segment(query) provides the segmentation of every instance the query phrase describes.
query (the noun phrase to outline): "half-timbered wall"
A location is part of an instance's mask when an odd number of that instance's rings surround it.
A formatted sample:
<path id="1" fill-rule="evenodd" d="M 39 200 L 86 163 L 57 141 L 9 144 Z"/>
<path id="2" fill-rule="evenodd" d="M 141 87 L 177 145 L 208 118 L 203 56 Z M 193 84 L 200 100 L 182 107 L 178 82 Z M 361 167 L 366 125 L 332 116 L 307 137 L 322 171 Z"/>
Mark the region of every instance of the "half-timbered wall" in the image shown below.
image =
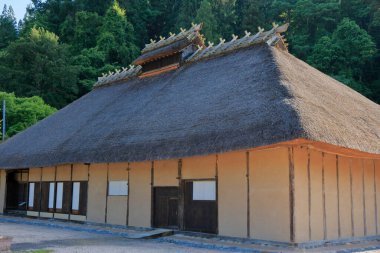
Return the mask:
<path id="1" fill-rule="evenodd" d="M 380 211 L 379 187 L 380 181 L 380 160 L 370 159 L 365 159 L 346 157 L 314 150 L 307 147 L 293 147 L 295 176 L 294 177 L 295 201 L 295 241 L 300 242 L 341 239 L 353 237 L 361 237 L 379 234 L 380 222 L 379 223 Z"/>
<path id="2" fill-rule="evenodd" d="M 380 235 L 380 160 L 348 157 L 317 150 L 308 146 L 282 146 L 268 149 L 231 152 L 221 154 L 152 162 L 99 164 L 78 164 L 41 168 L 30 168 L 29 173 L 29 182 L 36 183 L 35 194 L 47 187 L 49 182 L 88 182 L 85 216 L 72 212 L 53 212 L 49 210 L 28 210 L 28 215 L 44 217 L 143 227 L 150 227 L 153 223 L 153 197 L 155 187 L 166 187 L 171 191 L 178 189 L 178 213 L 183 215 L 183 203 L 180 199 L 184 181 L 214 180 L 216 184 L 217 218 L 217 233 L 221 235 L 297 243 L 303 242 L 340 239 L 376 235 Z M 3 212 L 6 190 L 6 170 L 0 170 L 0 212 Z M 109 183 L 118 185 L 118 182 L 126 185 L 126 192 L 120 195 L 109 193 Z M 179 228 L 184 228 L 179 219 Z"/>

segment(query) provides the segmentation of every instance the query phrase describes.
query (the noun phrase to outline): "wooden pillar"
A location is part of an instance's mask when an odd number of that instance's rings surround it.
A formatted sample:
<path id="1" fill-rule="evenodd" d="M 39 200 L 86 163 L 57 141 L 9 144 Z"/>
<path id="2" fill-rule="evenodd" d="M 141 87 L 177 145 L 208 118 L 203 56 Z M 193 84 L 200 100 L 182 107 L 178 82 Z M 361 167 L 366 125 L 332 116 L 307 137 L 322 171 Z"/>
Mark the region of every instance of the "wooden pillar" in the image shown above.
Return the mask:
<path id="1" fill-rule="evenodd" d="M 184 183 L 182 179 L 182 159 L 179 159 L 178 162 L 178 174 L 179 186 L 179 190 L 178 213 L 178 222 L 179 230 L 183 230 L 185 229 L 184 226 Z"/>

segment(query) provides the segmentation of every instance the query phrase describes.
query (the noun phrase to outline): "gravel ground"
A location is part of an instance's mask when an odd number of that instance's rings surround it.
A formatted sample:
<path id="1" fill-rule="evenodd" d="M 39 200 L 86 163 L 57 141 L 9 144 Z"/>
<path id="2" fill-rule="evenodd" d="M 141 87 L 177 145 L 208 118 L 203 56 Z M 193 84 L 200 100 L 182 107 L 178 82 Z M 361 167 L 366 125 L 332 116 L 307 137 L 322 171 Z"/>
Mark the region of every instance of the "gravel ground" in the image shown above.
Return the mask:
<path id="1" fill-rule="evenodd" d="M 172 252 L 185 253 L 190 252 L 201 253 L 222 252 L 214 250 L 192 248 L 153 240 L 135 240 L 122 238 L 109 235 L 102 235 L 93 233 L 73 231 L 61 229 L 43 227 L 32 225 L 24 225 L 8 223 L 0 223 L 0 235 L 13 236 L 12 251 L 16 252 L 21 251 L 41 249 L 50 249 L 54 252 L 74 252 L 109 253 L 128 252 L 133 253 L 144 252 L 151 253 L 149 252 L 161 253 Z"/>
<path id="2" fill-rule="evenodd" d="M 305 249 L 284 247 L 278 247 L 267 245 L 236 244 L 232 242 L 214 239 L 200 238 L 178 234 L 173 236 L 156 239 L 128 239 L 115 235 L 71 230 L 62 228 L 41 226 L 42 225 L 0 222 L 0 235 L 13 237 L 13 242 L 11 248 L 12 252 L 27 252 L 35 250 L 44 249 L 50 250 L 54 252 L 71 253 L 79 252 L 110 253 L 125 252 L 136 253 L 140 252 L 155 253 L 185 253 L 189 252 L 200 253 L 227 252 L 242 252 L 246 253 L 259 252 L 307 253 L 334 252 L 349 253 L 367 250 L 372 253 L 380 253 L 379 248 L 379 240 L 364 242 L 358 242 L 350 244 L 332 246 L 310 249 Z"/>

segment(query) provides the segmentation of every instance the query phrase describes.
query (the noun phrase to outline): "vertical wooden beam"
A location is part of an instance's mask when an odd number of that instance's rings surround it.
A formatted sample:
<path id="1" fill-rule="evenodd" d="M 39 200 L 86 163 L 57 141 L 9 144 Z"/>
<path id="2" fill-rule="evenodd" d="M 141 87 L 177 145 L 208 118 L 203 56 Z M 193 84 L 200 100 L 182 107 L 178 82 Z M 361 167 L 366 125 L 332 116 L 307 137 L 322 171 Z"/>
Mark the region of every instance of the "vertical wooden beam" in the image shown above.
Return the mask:
<path id="1" fill-rule="evenodd" d="M 352 169 L 352 158 L 351 158 L 349 163 L 350 171 L 350 192 L 351 208 L 351 225 L 352 233 L 352 237 L 354 237 L 355 233 L 354 217 L 353 208 L 353 186 Z"/>
<path id="2" fill-rule="evenodd" d="M 375 214 L 376 231 L 377 236 L 378 234 L 378 214 L 377 197 L 377 192 L 376 175 L 376 169 L 375 160 L 371 160 L 373 161 L 373 166 L 374 182 L 374 192 Z"/>
<path id="3" fill-rule="evenodd" d="M 324 157 L 325 155 L 323 151 L 322 153 L 322 191 L 323 209 L 323 218 L 324 236 L 324 240 L 328 239 L 327 238 L 327 229 L 326 212 L 326 203 L 325 186 L 325 176 L 324 159 L 325 161 Z"/>
<path id="4" fill-rule="evenodd" d="M 336 168 L 337 186 L 337 202 L 338 220 L 338 236 L 340 239 L 341 235 L 341 229 L 340 212 L 340 196 L 339 179 L 339 157 L 340 156 L 336 155 Z"/>
<path id="5" fill-rule="evenodd" d="M 365 190 L 365 186 L 364 169 L 364 160 L 362 159 L 361 158 L 362 175 L 362 186 L 363 202 L 363 219 L 364 229 L 364 233 L 365 237 L 367 235 L 367 231 L 366 216 L 366 211 Z"/>
<path id="6" fill-rule="evenodd" d="M 184 224 L 184 183 L 182 179 L 182 159 L 179 159 L 178 162 L 178 172 L 179 188 L 179 192 L 178 211 L 178 220 L 179 230 L 183 230 L 185 229 Z"/>
<path id="7" fill-rule="evenodd" d="M 129 211 L 130 205 L 129 207 L 130 200 L 129 202 L 130 198 L 130 188 L 131 190 L 130 183 L 130 164 L 128 161 L 127 173 L 128 171 L 128 190 L 127 205 L 126 220 L 126 225 L 129 226 Z"/>
<path id="8" fill-rule="evenodd" d="M 106 181 L 107 179 L 106 184 L 106 197 L 105 195 L 106 199 L 105 212 L 105 216 L 104 220 L 106 224 L 107 222 L 107 217 L 108 207 L 108 203 L 109 187 L 109 163 L 107 163 L 107 172 Z"/>
<path id="9" fill-rule="evenodd" d="M 217 225 L 216 230 L 216 234 L 219 234 L 219 199 L 218 182 L 218 155 L 216 155 L 215 172 L 215 176 L 216 192 L 216 200 L 217 204 L 216 215 Z"/>
<path id="10" fill-rule="evenodd" d="M 151 189 L 151 209 L 150 226 L 153 227 L 154 223 L 153 225 L 154 213 L 154 161 L 152 161 L 151 164 L 151 183 L 150 181 Z"/>
<path id="11" fill-rule="evenodd" d="M 250 165 L 249 167 L 250 163 L 249 152 L 248 150 L 246 153 L 246 167 L 247 191 L 247 238 L 250 238 L 251 234 L 250 233 Z"/>
<path id="12" fill-rule="evenodd" d="M 87 172 L 88 176 L 87 181 L 87 190 L 86 205 L 86 219 L 87 221 L 88 213 L 88 204 L 89 196 L 88 198 L 89 193 L 88 188 L 89 190 L 90 173 L 90 165 L 88 162 L 87 167 Z"/>
<path id="13" fill-rule="evenodd" d="M 290 212 L 290 242 L 294 243 L 295 241 L 295 198 L 294 179 L 295 175 L 294 170 L 294 164 L 293 147 L 289 147 L 288 149 L 289 167 L 289 202 Z"/>
<path id="14" fill-rule="evenodd" d="M 311 176 L 310 159 L 310 150 L 308 146 L 307 148 L 307 157 L 308 155 L 307 163 L 307 167 L 308 185 L 308 217 L 309 215 L 308 222 L 308 226 L 309 240 L 311 241 L 312 236 L 311 219 Z"/>
<path id="15" fill-rule="evenodd" d="M 40 167 L 41 170 L 40 175 L 39 194 L 39 212 L 38 217 L 40 217 L 41 210 L 42 198 L 42 179 L 43 167 Z"/>
<path id="16" fill-rule="evenodd" d="M 68 219 L 69 221 L 71 218 L 72 207 L 73 191 L 73 164 L 71 164 L 70 180 L 71 186 L 71 201 L 69 210 Z"/>

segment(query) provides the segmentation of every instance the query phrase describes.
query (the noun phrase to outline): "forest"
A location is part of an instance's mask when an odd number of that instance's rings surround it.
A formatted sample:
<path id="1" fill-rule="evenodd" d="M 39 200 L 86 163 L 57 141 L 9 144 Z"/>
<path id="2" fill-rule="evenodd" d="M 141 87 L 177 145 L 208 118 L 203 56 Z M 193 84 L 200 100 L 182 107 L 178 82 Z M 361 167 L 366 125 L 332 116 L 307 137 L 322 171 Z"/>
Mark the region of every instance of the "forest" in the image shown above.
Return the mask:
<path id="1" fill-rule="evenodd" d="M 217 42 L 220 37 L 230 39 L 232 34 L 243 36 L 245 31 L 257 32 L 259 26 L 269 30 L 274 22 L 278 24 L 290 23 L 290 27 L 286 35 L 290 53 L 305 61 L 325 73 L 349 86 L 375 102 L 380 104 L 380 21 L 380 0 L 118 0 L 31 0 L 23 20 L 16 20 L 12 7 L 5 5 L 0 17 L 0 99 L 6 99 L 8 106 L 8 125 L 7 136 L 11 136 L 31 125 L 89 92 L 98 76 L 105 72 L 124 66 L 128 66 L 150 39 L 156 39 L 160 36 L 166 36 L 171 32 L 177 33 L 181 28 L 189 28 L 192 22 L 202 22 L 204 35 L 208 41 Z"/>

